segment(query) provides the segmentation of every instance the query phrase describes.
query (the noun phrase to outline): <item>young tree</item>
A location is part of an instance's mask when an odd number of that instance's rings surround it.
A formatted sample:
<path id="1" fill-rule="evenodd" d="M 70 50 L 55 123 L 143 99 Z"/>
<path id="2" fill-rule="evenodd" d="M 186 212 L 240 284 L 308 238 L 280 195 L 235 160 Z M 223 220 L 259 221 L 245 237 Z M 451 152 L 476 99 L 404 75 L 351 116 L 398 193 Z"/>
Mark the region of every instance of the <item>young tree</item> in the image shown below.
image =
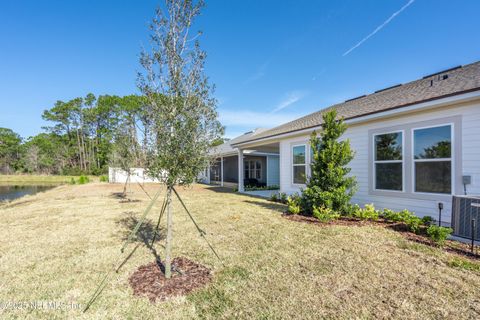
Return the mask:
<path id="1" fill-rule="evenodd" d="M 167 187 L 167 236 L 165 266 L 165 277 L 171 278 L 172 213 L 171 200 L 172 188 L 176 185 L 190 185 L 196 178 L 199 172 L 205 168 L 209 160 L 208 150 L 214 140 L 221 136 L 222 128 L 217 118 L 216 101 L 212 96 L 212 89 L 204 72 L 205 52 L 201 50 L 198 40 L 199 32 L 192 39 L 190 31 L 194 19 L 198 16 L 203 5 L 203 1 L 181 0 L 166 0 L 164 10 L 158 9 L 151 25 L 151 50 L 142 52 L 140 62 L 145 70 L 138 76 L 138 84 L 140 89 L 148 99 L 148 105 L 152 121 L 150 130 L 148 163 L 147 167 L 149 174 L 163 181 Z"/>
<path id="2" fill-rule="evenodd" d="M 138 149 L 136 140 L 131 134 L 129 128 L 120 126 L 117 130 L 115 135 L 114 148 L 114 154 L 112 158 L 113 165 L 120 167 L 123 171 L 127 173 L 127 178 L 124 185 L 123 192 L 123 196 L 126 196 L 127 185 L 130 181 L 131 176 L 132 172 L 132 168 L 137 166 L 138 162 Z"/>
<path id="3" fill-rule="evenodd" d="M 354 153 L 351 149 L 349 140 L 339 141 L 340 138 L 346 130 L 347 126 L 342 119 L 337 119 L 337 112 L 333 109 L 323 115 L 322 132 L 321 130 L 319 137 L 316 132 L 312 133 L 310 141 L 313 154 L 313 160 L 311 164 L 311 175 L 308 180 L 306 189 L 302 193 L 302 205 L 304 212 L 311 214 L 314 207 L 327 207 L 343 214 L 348 208 L 350 200 L 356 190 L 356 182 L 355 177 L 347 176 L 351 169 L 348 166 L 349 162 L 354 158 Z"/>

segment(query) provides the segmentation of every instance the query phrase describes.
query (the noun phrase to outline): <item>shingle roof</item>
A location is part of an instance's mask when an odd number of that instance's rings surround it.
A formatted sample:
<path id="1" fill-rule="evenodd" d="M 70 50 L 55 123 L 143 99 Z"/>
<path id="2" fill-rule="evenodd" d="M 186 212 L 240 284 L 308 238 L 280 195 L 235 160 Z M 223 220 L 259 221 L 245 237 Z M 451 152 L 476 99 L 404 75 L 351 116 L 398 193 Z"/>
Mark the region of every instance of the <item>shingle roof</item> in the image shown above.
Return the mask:
<path id="1" fill-rule="evenodd" d="M 243 136 L 232 144 L 237 144 L 260 139 L 272 137 L 282 134 L 315 127 L 322 123 L 322 115 L 326 112 L 332 109 L 336 109 L 339 116 L 349 119 L 411 105 L 422 102 L 438 99 L 471 91 L 480 90 L 480 61 L 474 63 L 445 70 L 402 85 L 399 85 L 376 91 L 375 93 L 348 100 L 342 103 L 336 104 L 325 109 L 313 113 L 252 136 L 244 137 Z"/>
<path id="2" fill-rule="evenodd" d="M 210 154 L 215 155 L 221 155 L 236 152 L 236 149 L 232 148 L 232 144 L 239 143 L 237 142 L 242 141 L 256 137 L 256 135 L 260 134 L 265 131 L 269 129 L 265 128 L 257 128 L 254 130 L 246 133 L 242 135 L 232 139 L 220 145 L 215 147 L 210 150 Z"/>

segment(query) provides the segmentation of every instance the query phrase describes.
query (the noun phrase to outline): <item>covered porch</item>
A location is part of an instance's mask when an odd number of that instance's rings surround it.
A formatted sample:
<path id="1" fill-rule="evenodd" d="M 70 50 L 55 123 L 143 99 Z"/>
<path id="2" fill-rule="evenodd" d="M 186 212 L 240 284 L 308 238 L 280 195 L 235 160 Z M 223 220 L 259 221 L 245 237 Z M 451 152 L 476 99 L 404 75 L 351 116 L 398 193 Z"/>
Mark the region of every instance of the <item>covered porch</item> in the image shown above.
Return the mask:
<path id="1" fill-rule="evenodd" d="M 270 145 L 259 148 L 243 150 L 239 149 L 229 153 L 218 155 L 209 167 L 205 172 L 207 183 L 218 186 L 237 188 L 241 192 L 247 190 L 251 190 L 248 192 L 268 192 L 270 194 L 272 190 L 257 190 L 264 188 L 272 188 L 280 186 L 279 147 L 278 145 Z M 243 180 L 243 184 L 238 182 Z"/>

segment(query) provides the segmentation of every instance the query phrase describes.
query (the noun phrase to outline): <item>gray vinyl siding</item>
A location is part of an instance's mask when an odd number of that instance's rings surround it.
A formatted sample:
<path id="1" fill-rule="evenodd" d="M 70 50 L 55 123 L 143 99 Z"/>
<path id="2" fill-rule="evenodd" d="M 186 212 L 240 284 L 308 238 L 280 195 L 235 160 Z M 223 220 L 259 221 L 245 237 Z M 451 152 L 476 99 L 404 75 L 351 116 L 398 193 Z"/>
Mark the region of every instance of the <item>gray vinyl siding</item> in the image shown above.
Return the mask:
<path id="1" fill-rule="evenodd" d="M 267 186 L 271 186 L 275 185 L 279 186 L 280 184 L 280 171 L 279 160 L 279 156 L 267 156 Z"/>
<path id="2" fill-rule="evenodd" d="M 342 138 L 350 140 L 352 149 L 356 152 L 355 157 L 350 164 L 351 174 L 357 178 L 358 190 L 351 202 L 361 205 L 372 203 L 378 208 L 390 208 L 396 210 L 408 209 L 420 216 L 428 215 L 437 218 L 438 214 L 438 202 L 443 202 L 444 208 L 441 220 L 450 221 L 451 217 L 451 196 L 428 194 L 428 198 L 422 195 L 409 193 L 399 194 L 383 194 L 372 192 L 371 187 L 372 180 L 371 173 L 371 133 L 386 128 L 404 128 L 411 131 L 411 124 L 426 122 L 431 123 L 437 121 L 441 123 L 447 118 L 454 117 L 456 125 L 455 136 L 456 145 L 455 150 L 459 160 L 453 163 L 454 179 L 453 192 L 459 194 L 463 190 L 462 175 L 472 175 L 472 184 L 467 186 L 467 193 L 471 195 L 480 195 L 480 102 L 476 101 L 434 109 L 435 110 L 422 111 L 350 126 Z M 301 136 L 280 140 L 280 177 L 281 191 L 289 193 L 298 192 L 302 186 L 292 185 L 292 171 L 291 148 L 292 144 L 308 143 L 310 135 L 306 134 Z M 409 169 L 406 175 L 412 174 Z M 410 176 L 406 181 L 412 181 Z M 404 161 L 412 161 L 410 158 Z"/>

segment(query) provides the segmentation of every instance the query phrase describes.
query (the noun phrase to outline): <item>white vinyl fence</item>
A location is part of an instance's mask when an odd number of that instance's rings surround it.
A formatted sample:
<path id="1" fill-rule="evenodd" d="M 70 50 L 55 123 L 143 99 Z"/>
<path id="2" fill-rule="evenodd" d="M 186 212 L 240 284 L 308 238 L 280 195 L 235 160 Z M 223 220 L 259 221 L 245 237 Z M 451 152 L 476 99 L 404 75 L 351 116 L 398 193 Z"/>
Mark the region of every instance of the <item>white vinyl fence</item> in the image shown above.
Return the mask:
<path id="1" fill-rule="evenodd" d="M 130 182 L 149 183 L 159 183 L 159 180 L 149 176 L 145 173 L 145 169 L 141 168 L 131 168 L 130 171 L 131 175 L 130 176 Z M 120 168 L 115 168 L 109 167 L 109 183 L 125 183 L 128 177 L 128 173 Z"/>

